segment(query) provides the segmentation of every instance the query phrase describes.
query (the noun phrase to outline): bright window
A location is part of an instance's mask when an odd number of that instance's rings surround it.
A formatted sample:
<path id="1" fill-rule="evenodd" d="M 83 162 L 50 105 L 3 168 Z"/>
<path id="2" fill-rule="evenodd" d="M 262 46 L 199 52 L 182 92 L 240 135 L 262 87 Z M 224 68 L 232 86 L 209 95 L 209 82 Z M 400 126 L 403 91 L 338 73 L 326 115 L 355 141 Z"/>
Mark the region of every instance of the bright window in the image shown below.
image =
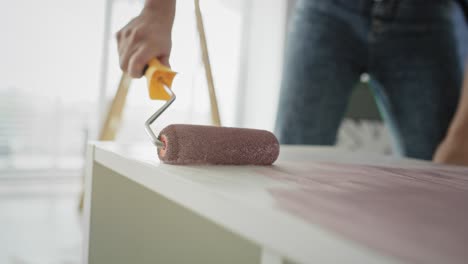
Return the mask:
<path id="1" fill-rule="evenodd" d="M 120 74 L 114 33 L 140 12 L 142 1 L 113 1 L 110 6 L 112 13 L 111 34 L 103 36 L 105 7 L 106 1 L 86 0 L 78 1 L 64 0 L 16 1 L 0 1 L 0 22 L 4 27 L 0 49 L 1 62 L 0 67 L 0 173 L 18 170 L 32 171 L 54 169 L 79 170 L 82 166 L 86 140 L 98 134 L 98 109 L 106 109 L 117 87 Z M 200 56 L 193 1 L 178 1 L 173 37 L 172 68 L 179 72 L 173 88 L 179 98 L 157 122 L 155 131 L 170 123 L 210 123 L 208 92 Z M 224 125 L 234 125 L 236 117 L 237 94 L 242 30 L 242 4 L 233 4 L 229 1 L 201 1 L 222 121 Z M 143 123 L 162 103 L 148 100 L 146 83 L 141 79 L 133 82 L 127 100 L 122 126 L 117 140 L 126 141 L 147 140 Z M 107 83 L 104 98 L 99 101 L 102 58 L 101 54 L 104 38 L 108 49 Z"/>
<path id="2" fill-rule="evenodd" d="M 52 0 L 31 1 L 27 0 L 0 1 L 0 23 L 3 29 L 0 45 L 0 105 L 0 173 L 13 170 L 32 170 L 53 168 L 60 169 L 79 169 L 82 164 L 83 149 L 89 125 L 95 118 L 94 114 L 97 92 L 100 53 L 101 29 L 103 9 L 103 1 L 89 0 L 76 1 Z"/>

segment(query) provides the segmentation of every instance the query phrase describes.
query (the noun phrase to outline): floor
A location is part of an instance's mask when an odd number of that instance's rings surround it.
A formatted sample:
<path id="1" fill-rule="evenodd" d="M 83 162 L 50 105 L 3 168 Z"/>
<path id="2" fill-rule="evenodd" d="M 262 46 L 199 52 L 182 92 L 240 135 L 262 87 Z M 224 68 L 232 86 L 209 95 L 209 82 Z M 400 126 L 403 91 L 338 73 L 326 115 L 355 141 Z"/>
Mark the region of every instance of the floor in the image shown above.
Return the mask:
<path id="1" fill-rule="evenodd" d="M 77 209 L 77 199 L 81 184 L 80 177 L 54 177 L 45 179 L 41 177 L 15 177 L 0 175 L 0 263 L 11 264 L 68 264 L 81 263 L 81 219 Z"/>

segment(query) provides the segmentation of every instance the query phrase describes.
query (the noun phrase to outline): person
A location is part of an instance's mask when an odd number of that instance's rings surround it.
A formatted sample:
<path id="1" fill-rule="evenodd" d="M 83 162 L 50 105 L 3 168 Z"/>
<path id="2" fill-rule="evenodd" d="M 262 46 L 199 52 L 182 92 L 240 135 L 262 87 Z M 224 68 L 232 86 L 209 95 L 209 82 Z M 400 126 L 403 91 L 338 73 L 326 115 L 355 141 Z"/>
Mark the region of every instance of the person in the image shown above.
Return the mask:
<path id="1" fill-rule="evenodd" d="M 378 104 L 398 143 L 399 152 L 408 157 L 432 160 L 439 163 L 468 165 L 468 69 L 465 75 L 462 91 L 462 72 L 457 54 L 451 15 L 455 4 L 450 0 L 297 0 L 289 29 L 276 132 L 282 144 L 296 144 L 330 145 L 335 143 L 338 128 L 344 115 L 350 94 L 363 72 L 371 76 L 370 84 L 376 96 Z M 171 49 L 171 34 L 175 11 L 175 0 L 146 0 L 141 13 L 116 33 L 121 69 L 135 78 L 141 77 L 146 63 L 155 56 L 168 67 Z"/>

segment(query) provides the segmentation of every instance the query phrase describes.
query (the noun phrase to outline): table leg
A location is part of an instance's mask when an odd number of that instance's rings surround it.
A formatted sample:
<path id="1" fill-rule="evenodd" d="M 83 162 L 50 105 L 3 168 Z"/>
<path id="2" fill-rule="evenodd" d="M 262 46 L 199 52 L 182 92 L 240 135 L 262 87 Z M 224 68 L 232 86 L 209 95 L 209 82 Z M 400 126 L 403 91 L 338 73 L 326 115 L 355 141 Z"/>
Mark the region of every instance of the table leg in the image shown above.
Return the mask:
<path id="1" fill-rule="evenodd" d="M 283 264 L 281 256 L 275 252 L 274 252 L 267 248 L 263 248 L 262 250 L 261 259 L 261 264 Z"/>

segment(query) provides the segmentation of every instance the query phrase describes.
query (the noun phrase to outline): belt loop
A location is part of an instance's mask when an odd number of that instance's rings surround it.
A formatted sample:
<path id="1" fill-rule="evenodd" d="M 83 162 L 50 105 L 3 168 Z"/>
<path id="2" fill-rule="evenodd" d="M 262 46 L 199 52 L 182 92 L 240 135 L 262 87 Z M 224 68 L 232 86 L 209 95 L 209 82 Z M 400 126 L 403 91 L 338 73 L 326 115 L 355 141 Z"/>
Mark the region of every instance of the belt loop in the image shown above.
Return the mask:
<path id="1" fill-rule="evenodd" d="M 359 0 L 360 10 L 362 14 L 369 14 L 372 8 L 372 5 L 374 0 Z"/>
<path id="2" fill-rule="evenodd" d="M 398 5 L 400 1 L 401 0 L 389 0 L 390 1 L 389 6 L 389 7 L 391 14 L 391 18 L 397 17 L 396 16 L 398 11 Z"/>
<path id="3" fill-rule="evenodd" d="M 401 0 L 372 0 L 374 1 L 374 5 L 372 9 L 372 11 L 374 16 L 382 19 L 389 20 L 393 19 L 397 15 L 398 9 L 397 7 L 400 1 Z"/>

